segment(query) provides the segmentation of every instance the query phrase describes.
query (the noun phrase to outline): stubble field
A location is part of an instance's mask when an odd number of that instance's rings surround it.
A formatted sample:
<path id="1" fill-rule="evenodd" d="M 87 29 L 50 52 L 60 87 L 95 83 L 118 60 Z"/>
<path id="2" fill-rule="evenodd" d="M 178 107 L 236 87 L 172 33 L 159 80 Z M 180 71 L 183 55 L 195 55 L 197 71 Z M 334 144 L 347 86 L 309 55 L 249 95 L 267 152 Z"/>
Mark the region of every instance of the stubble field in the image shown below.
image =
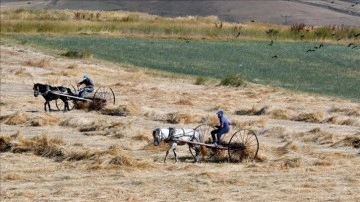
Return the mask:
<path id="1" fill-rule="evenodd" d="M 119 65 L 93 59 L 79 60 L 69 59 L 33 48 L 3 42 L 1 51 L 1 201 L 37 201 L 41 200 L 60 201 L 169 201 L 237 201 L 241 200 L 268 201 L 307 201 L 360 201 L 359 189 L 360 175 L 359 160 L 360 107 L 358 103 L 345 100 L 295 93 L 279 89 L 250 84 L 240 88 L 220 86 L 216 84 L 194 85 L 195 78 L 133 68 L 126 68 Z M 258 158 L 253 162 L 243 162 L 239 164 L 227 163 L 226 156 L 219 156 L 194 164 L 186 147 L 177 147 L 181 162 L 174 165 L 172 153 L 164 165 L 163 159 L 167 145 L 152 146 L 151 131 L 157 127 L 195 127 L 203 122 L 214 123 L 217 109 L 223 109 L 232 124 L 231 135 L 238 128 L 248 128 L 257 132 L 260 143 Z M 79 109 L 64 113 L 56 111 L 49 113 L 43 112 L 43 99 L 33 97 L 32 85 L 37 82 L 62 85 L 75 84 L 83 74 L 88 74 L 96 81 L 96 87 L 111 86 L 116 94 L 116 104 L 99 111 L 90 111 Z M 263 109 L 264 113 L 256 115 L 258 111 Z"/>

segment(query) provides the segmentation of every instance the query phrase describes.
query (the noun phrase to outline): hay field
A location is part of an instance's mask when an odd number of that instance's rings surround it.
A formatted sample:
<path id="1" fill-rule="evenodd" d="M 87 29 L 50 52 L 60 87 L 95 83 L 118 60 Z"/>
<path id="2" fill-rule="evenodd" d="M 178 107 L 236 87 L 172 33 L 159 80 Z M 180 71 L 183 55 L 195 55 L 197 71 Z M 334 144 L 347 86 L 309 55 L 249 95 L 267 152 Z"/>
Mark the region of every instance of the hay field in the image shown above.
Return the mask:
<path id="1" fill-rule="evenodd" d="M 202 85 L 194 85 L 196 78 L 164 73 L 134 67 L 130 68 L 94 59 L 70 59 L 62 57 L 51 51 L 45 51 L 26 46 L 16 45 L 9 42 L 1 42 L 1 117 L 0 152 L 1 162 L 1 201 L 193 201 L 355 201 L 360 201 L 360 105 L 351 101 L 290 92 L 282 89 L 250 84 L 245 87 L 226 87 L 218 85 L 219 81 L 214 80 Z M 166 164 L 162 162 L 167 145 L 152 146 L 151 131 L 157 127 L 194 127 L 205 122 L 215 122 L 215 112 L 222 108 L 232 124 L 231 134 L 238 128 L 249 128 L 257 132 L 260 143 L 259 155 L 255 162 L 228 163 L 223 155 L 194 164 L 186 147 L 178 147 L 180 163 L 175 164 L 171 153 Z M 61 85 L 74 84 L 86 73 L 95 80 L 97 86 L 111 86 L 116 94 L 117 103 L 100 111 L 74 110 L 66 113 L 55 111 L 48 114 L 43 111 L 43 99 L 33 97 L 32 85 L 37 82 Z M 264 111 L 259 115 L 258 110 Z"/>

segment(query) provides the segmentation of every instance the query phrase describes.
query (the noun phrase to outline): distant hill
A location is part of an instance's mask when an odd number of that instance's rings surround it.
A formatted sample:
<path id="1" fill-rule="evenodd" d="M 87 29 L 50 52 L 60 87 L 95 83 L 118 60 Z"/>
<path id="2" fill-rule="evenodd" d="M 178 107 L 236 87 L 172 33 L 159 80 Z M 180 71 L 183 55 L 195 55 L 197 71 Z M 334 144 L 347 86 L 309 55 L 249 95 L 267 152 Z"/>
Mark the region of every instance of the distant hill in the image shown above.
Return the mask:
<path id="1" fill-rule="evenodd" d="M 1 8 L 24 8 L 47 9 L 62 9 L 85 10 L 113 10 L 135 11 L 168 17 L 189 16 L 218 16 L 220 20 L 231 22 L 249 22 L 251 21 L 280 24 L 289 24 L 304 23 L 308 25 L 344 25 L 360 26 L 360 4 L 359 0 L 314 0 L 310 1 L 306 0 L 250 0 L 243 1 L 223 0 L 219 1 L 201 0 L 166 1 L 162 0 L 155 0 L 151 1 L 145 0 L 126 1 L 116 0 L 57 0 L 1 0 Z"/>

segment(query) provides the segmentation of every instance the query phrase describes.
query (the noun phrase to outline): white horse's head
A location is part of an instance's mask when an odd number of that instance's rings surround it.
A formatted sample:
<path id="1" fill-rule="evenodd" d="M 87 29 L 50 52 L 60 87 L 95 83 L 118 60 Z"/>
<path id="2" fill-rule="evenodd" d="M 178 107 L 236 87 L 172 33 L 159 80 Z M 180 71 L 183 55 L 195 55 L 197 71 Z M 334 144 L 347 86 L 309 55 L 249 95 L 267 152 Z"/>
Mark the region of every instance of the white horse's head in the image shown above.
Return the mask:
<path id="1" fill-rule="evenodd" d="M 152 132 L 154 145 L 157 146 L 159 145 L 161 141 L 167 138 L 169 134 L 169 129 L 157 128 Z"/>

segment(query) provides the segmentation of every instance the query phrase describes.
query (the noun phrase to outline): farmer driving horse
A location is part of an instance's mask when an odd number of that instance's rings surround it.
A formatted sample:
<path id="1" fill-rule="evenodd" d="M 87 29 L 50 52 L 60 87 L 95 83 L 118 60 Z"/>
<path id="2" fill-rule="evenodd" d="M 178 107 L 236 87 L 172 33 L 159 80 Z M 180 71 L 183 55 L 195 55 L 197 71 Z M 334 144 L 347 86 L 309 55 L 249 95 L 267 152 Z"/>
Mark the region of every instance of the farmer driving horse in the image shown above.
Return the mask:
<path id="1" fill-rule="evenodd" d="M 84 98 L 87 94 L 89 92 L 93 92 L 94 90 L 94 82 L 86 75 L 84 75 L 83 78 L 83 80 L 78 83 L 77 86 L 78 87 L 83 84 L 86 86 L 82 88 L 80 88 L 79 93 L 79 97 L 80 97 Z"/>
<path id="2" fill-rule="evenodd" d="M 219 121 L 219 126 L 216 126 L 217 129 L 211 131 L 212 138 L 213 140 L 214 146 L 217 146 L 222 144 L 221 139 L 222 135 L 228 133 L 230 129 L 230 125 L 228 120 L 225 118 L 224 113 L 224 112 L 220 110 L 216 113 L 218 117 Z"/>

